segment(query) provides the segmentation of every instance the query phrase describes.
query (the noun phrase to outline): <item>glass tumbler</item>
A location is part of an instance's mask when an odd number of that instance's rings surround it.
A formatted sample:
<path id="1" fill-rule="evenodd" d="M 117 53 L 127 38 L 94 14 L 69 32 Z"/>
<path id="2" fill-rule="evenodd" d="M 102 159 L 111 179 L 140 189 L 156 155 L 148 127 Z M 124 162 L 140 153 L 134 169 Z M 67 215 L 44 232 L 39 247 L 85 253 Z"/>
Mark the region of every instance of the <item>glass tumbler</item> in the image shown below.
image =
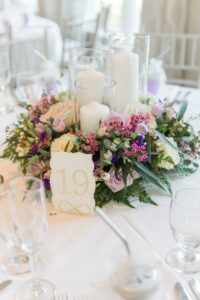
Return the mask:
<path id="1" fill-rule="evenodd" d="M 180 272 L 187 273 L 195 273 L 200 271 L 200 256 L 199 252 L 200 240 L 200 188 L 186 188 L 178 191 L 174 196 L 171 202 L 170 213 L 169 217 L 170 221 L 170 225 L 177 245 L 177 248 L 169 252 L 166 259 L 168 264 L 173 268 Z"/>
<path id="2" fill-rule="evenodd" d="M 75 48 L 70 50 L 69 57 L 69 78 L 68 83 L 70 92 L 74 91 L 74 85 L 75 81 L 81 77 L 88 77 L 88 73 L 90 76 L 90 71 L 94 71 L 97 75 L 102 76 L 106 76 L 107 72 L 107 58 L 106 51 L 100 49 L 90 48 L 85 48 L 79 47 L 81 48 Z"/>

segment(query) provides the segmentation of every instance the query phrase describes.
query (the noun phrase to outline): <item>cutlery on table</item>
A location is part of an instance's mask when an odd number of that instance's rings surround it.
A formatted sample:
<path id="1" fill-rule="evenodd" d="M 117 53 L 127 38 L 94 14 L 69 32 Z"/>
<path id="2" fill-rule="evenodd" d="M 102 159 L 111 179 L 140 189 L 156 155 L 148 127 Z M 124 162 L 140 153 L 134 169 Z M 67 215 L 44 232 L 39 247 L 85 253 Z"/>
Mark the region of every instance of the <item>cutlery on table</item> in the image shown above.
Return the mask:
<path id="1" fill-rule="evenodd" d="M 186 291 L 180 282 L 176 282 L 174 287 L 175 291 L 175 293 L 177 297 L 178 300 L 191 300 L 191 299 L 188 295 Z"/>
<path id="2" fill-rule="evenodd" d="M 193 278 L 189 280 L 189 285 L 193 293 L 196 298 L 194 299 L 200 300 L 200 282 L 195 278 Z"/>
<path id="3" fill-rule="evenodd" d="M 96 295 L 83 295 L 71 296 L 69 297 L 67 293 L 56 293 L 55 296 L 55 300 L 100 300 L 100 298 Z"/>
<path id="4" fill-rule="evenodd" d="M 6 280 L 0 283 L 0 293 L 10 285 L 13 281 L 14 280 Z"/>

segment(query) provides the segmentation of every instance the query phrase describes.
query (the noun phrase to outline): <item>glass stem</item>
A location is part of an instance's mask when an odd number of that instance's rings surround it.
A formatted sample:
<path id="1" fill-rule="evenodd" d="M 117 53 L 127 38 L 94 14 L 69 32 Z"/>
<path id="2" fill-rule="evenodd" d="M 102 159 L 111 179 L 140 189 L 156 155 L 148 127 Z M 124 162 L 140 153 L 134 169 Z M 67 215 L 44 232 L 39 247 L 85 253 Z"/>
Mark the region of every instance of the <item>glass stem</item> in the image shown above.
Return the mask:
<path id="1" fill-rule="evenodd" d="M 32 273 L 32 279 L 35 279 L 36 277 L 36 273 L 37 273 L 36 269 L 38 268 L 36 268 L 37 262 L 37 254 L 38 253 L 34 252 L 30 254 L 29 257 L 30 261 L 30 265 Z"/>

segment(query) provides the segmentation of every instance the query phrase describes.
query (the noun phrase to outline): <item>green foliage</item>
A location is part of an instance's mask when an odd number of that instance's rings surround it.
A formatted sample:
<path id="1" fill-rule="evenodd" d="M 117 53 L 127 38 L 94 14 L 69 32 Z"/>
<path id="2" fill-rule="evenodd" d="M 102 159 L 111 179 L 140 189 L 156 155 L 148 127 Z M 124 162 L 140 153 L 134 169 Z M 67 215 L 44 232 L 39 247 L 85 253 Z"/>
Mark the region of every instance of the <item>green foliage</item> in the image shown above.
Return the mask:
<path id="1" fill-rule="evenodd" d="M 146 191 L 144 184 L 144 180 L 140 178 L 136 180 L 135 179 L 131 186 L 127 187 L 120 191 L 115 193 L 111 191 L 109 187 L 103 182 L 98 182 L 95 193 L 95 199 L 96 205 L 100 206 L 101 207 L 108 203 L 112 201 L 119 203 L 123 203 L 128 206 L 134 208 L 133 204 L 132 206 L 131 198 L 135 198 L 141 202 L 144 203 L 148 204 L 157 205 L 151 198 Z"/>
<path id="2" fill-rule="evenodd" d="M 180 121 L 183 117 L 187 109 L 188 103 L 188 101 L 186 100 L 184 100 L 181 105 L 180 109 L 177 115 L 177 120 Z"/>

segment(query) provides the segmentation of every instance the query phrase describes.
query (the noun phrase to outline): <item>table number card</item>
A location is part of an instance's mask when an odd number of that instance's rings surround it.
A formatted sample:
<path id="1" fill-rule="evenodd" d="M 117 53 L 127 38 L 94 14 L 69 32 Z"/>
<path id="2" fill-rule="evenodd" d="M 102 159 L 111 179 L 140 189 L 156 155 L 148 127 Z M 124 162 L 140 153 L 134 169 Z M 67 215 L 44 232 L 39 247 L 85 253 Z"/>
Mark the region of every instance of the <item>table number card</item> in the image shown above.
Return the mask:
<path id="1" fill-rule="evenodd" d="M 76 153 L 56 152 L 52 152 L 50 164 L 51 168 L 51 176 L 52 202 L 55 207 L 55 209 L 61 212 L 82 215 L 88 215 L 94 214 L 95 200 L 94 201 L 95 183 L 95 179 L 93 175 L 94 164 L 93 163 L 91 154 Z"/>

